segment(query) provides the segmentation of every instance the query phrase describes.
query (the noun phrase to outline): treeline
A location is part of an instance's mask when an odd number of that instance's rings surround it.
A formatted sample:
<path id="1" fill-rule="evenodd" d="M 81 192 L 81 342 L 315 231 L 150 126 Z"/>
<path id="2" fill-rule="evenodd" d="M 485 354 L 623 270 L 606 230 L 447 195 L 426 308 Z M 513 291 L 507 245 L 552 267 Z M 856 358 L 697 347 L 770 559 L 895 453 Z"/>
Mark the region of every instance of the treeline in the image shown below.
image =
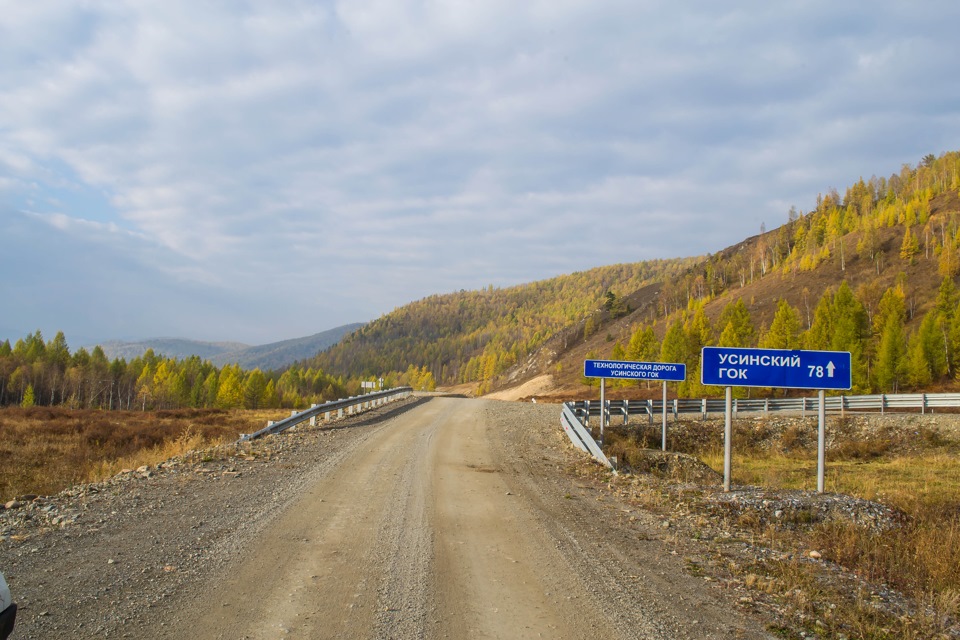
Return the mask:
<path id="1" fill-rule="evenodd" d="M 309 366 L 353 376 L 375 375 L 379 372 L 403 370 L 410 365 L 426 368 L 437 376 L 437 383 L 479 382 L 481 390 L 496 376 L 532 352 L 557 331 L 578 322 L 602 305 L 608 292 L 628 294 L 650 282 L 672 277 L 688 269 L 698 258 L 687 258 L 608 266 L 505 289 L 491 287 L 481 290 L 431 296 L 399 308 L 362 328 L 308 362 Z"/>
<path id="2" fill-rule="evenodd" d="M 314 367 L 294 366 L 282 372 L 245 371 L 235 364 L 218 367 L 196 356 L 183 359 L 166 358 L 148 349 L 142 356 L 127 360 L 120 358 L 109 361 L 99 345 L 88 351 L 82 347 L 71 353 L 63 333 L 59 331 L 53 340 L 45 341 L 39 330 L 11 346 L 9 339 L 0 343 L 0 405 L 33 405 L 104 409 L 241 408 L 299 408 L 361 393 L 361 379 L 330 375 Z M 410 365 L 406 370 L 385 375 L 385 387 L 409 385 L 419 389 L 431 390 L 436 386 L 431 372 Z"/>
<path id="3" fill-rule="evenodd" d="M 890 393 L 927 388 L 931 385 L 956 380 L 960 369 L 960 299 L 953 277 L 944 277 L 935 304 L 922 318 L 914 331 L 908 335 L 905 329 L 909 312 L 902 281 L 881 292 L 872 284 L 864 284 L 855 293 L 844 280 L 836 289 L 828 289 L 818 301 L 806 330 L 801 311 L 781 299 L 769 326 L 756 327 L 742 298 L 727 304 L 716 322 L 712 323 L 704 312 L 704 302 L 694 300 L 668 324 L 662 339 L 658 339 L 652 325 L 637 325 L 627 345 L 615 343 L 611 357 L 617 359 L 686 363 L 688 379 L 678 386 L 679 396 L 700 397 L 720 393 L 722 389 L 700 385 L 700 357 L 703 346 L 744 347 L 849 351 L 852 359 L 852 394 Z M 747 392 L 741 388 L 738 392 L 741 396 Z M 622 386 L 632 383 L 617 381 Z"/>
<path id="4" fill-rule="evenodd" d="M 713 255 L 678 278 L 664 281 L 659 309 L 664 317 L 685 308 L 688 301 L 713 298 L 728 290 L 741 288 L 772 273 L 787 274 L 814 270 L 825 264 L 833 264 L 842 272 L 853 257 L 871 261 L 878 274 L 884 268 L 890 252 L 884 249 L 883 240 L 893 227 L 903 226 L 902 235 L 898 236 L 899 255 L 909 261 L 924 259 L 936 261 L 941 275 L 953 277 L 960 273 L 960 216 L 958 194 L 960 190 L 960 152 L 950 152 L 937 157 L 927 154 L 915 168 L 905 163 L 899 173 L 886 178 L 873 176 L 868 180 L 860 179 L 841 195 L 834 189 L 819 197 L 815 210 L 807 213 L 791 208 L 787 223 L 768 233 L 762 226 L 760 235 Z"/>

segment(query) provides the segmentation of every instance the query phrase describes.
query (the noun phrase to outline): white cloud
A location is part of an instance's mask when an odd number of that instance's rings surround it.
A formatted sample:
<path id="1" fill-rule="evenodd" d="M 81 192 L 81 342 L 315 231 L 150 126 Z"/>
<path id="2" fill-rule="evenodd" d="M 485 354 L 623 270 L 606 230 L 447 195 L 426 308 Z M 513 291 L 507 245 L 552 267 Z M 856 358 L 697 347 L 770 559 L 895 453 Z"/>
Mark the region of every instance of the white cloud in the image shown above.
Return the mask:
<path id="1" fill-rule="evenodd" d="M 849 8 L 822 1 L 789 5 L 605 1 L 470 2 L 466 0 L 311 2 L 294 0 L 265 4 L 158 2 L 0 2 L 0 202 L 7 211 L 37 211 L 62 234 L 112 248 L 103 254 L 137 265 L 139 284 L 127 283 L 124 295 L 134 301 L 152 290 L 186 305 L 199 294 L 215 319 L 217 303 L 233 311 L 306 297 L 303 320 L 265 330 L 253 316 L 244 325 L 213 321 L 226 339 L 285 338 L 376 315 L 433 292 L 526 281 L 606 263 L 714 251 L 784 221 L 789 203 L 809 210 L 818 192 L 847 185 L 862 174 L 889 173 L 927 153 L 956 149 L 960 131 L 960 86 L 946 80 L 957 75 L 960 46 L 953 32 L 960 9 L 944 1 L 922 11 L 895 3 Z M 174 326 L 195 337 L 200 327 L 170 320 Z"/>

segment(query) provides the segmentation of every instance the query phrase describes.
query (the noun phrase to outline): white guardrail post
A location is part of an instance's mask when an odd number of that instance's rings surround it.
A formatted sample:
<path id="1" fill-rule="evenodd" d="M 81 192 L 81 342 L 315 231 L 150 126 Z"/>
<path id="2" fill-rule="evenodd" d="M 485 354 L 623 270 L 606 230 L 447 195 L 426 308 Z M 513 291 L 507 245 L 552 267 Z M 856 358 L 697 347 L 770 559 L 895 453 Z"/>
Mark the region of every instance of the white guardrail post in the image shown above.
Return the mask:
<path id="1" fill-rule="evenodd" d="M 572 403 L 564 403 L 561 414 L 561 425 L 573 444 L 582 450 L 589 453 L 597 460 L 612 470 L 614 468 L 599 446 L 584 426 L 576 416 L 572 408 Z M 602 414 L 603 408 L 600 409 Z"/>

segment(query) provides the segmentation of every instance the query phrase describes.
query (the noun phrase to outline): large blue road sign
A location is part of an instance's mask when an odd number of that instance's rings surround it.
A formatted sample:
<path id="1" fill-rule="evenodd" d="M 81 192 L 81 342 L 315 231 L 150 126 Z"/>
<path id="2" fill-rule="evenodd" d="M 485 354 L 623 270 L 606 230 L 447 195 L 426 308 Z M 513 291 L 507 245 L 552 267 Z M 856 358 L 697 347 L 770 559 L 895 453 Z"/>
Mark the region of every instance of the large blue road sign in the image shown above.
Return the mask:
<path id="1" fill-rule="evenodd" d="M 850 352 L 761 349 L 717 347 L 704 347 L 702 351 L 701 382 L 707 385 L 837 390 L 851 389 L 851 357 Z"/>
<path id="2" fill-rule="evenodd" d="M 595 360 L 584 360 L 584 377 L 673 381 L 684 381 L 686 377 L 686 365 L 681 363 L 660 363 L 625 361 Z"/>

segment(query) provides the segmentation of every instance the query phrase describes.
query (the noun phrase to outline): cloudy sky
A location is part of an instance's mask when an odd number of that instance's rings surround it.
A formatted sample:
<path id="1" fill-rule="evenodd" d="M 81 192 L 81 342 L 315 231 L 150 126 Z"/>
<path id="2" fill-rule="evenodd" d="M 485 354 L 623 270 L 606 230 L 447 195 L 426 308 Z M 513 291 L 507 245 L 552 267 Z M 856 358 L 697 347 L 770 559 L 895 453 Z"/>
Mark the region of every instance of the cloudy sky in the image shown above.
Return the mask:
<path id="1" fill-rule="evenodd" d="M 710 253 L 785 222 L 791 205 L 807 212 L 831 186 L 842 191 L 860 176 L 889 175 L 926 155 L 960 149 L 960 5 L 955 0 L 795 3 L 631 0 L 352 0 L 346 1 L 0 0 L 0 339 L 64 330 L 72 347 L 100 340 L 167 336 L 262 343 L 307 335 L 346 323 L 371 319 L 430 294 L 521 283 L 607 264 Z"/>

